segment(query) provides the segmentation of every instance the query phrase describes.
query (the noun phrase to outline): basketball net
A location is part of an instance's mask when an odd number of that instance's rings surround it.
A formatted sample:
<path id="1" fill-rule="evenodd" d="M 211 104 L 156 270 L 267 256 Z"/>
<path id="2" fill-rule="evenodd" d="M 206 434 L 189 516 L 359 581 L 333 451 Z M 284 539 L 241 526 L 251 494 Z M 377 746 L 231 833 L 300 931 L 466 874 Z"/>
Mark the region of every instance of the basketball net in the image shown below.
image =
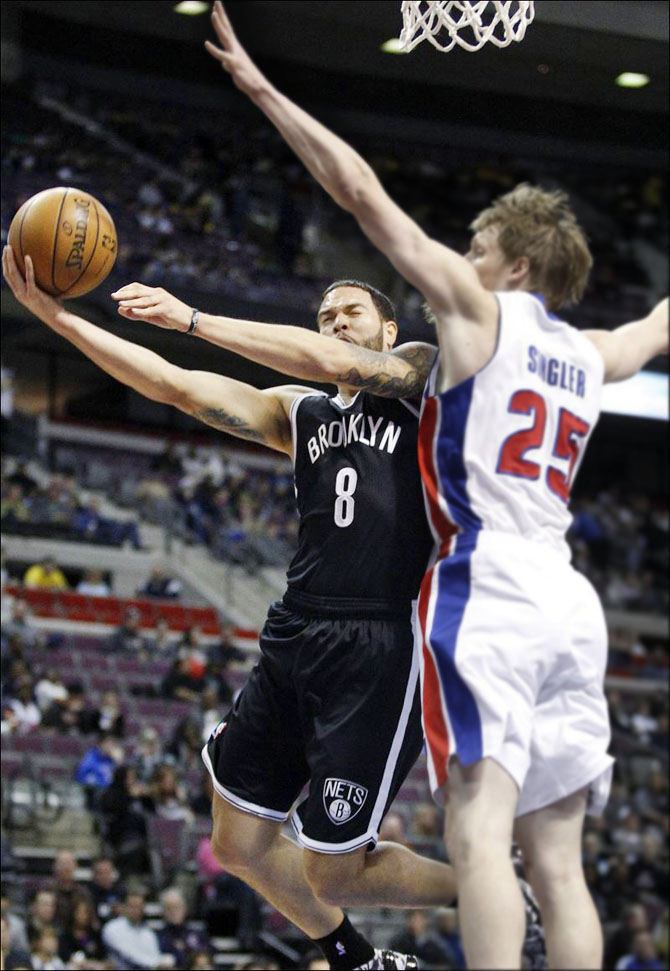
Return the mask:
<path id="1" fill-rule="evenodd" d="M 489 42 L 499 47 L 506 47 L 513 41 L 521 41 L 528 26 L 534 18 L 534 0 L 505 0 L 501 2 L 489 0 L 403 0 L 401 7 L 403 18 L 403 27 L 400 37 L 400 49 L 405 52 L 411 51 L 426 38 L 438 51 L 447 52 L 457 45 L 468 51 L 476 51 Z"/>

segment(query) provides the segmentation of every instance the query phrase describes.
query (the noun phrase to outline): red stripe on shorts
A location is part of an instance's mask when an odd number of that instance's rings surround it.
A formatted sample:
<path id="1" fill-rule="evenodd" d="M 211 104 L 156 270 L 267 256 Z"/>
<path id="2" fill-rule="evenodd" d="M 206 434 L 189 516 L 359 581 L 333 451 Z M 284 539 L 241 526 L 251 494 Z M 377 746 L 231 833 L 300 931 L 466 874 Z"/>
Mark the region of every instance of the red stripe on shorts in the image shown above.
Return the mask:
<path id="1" fill-rule="evenodd" d="M 440 506 L 438 490 L 438 472 L 434 462 L 433 449 L 437 428 L 439 407 L 437 398 L 429 397 L 425 401 L 419 426 L 418 449 L 418 459 L 428 516 L 434 536 L 439 540 L 439 557 L 443 558 L 450 555 L 452 537 L 458 530 L 457 526 L 448 518 Z"/>
<path id="2" fill-rule="evenodd" d="M 422 651 L 424 663 L 424 672 L 422 688 L 422 707 L 424 731 L 438 785 L 442 787 L 447 777 L 447 766 L 449 754 L 449 742 L 447 726 L 443 710 L 439 676 L 434 659 L 427 642 L 427 618 L 430 601 L 432 578 L 435 566 L 426 575 L 422 583 L 418 605 L 418 616 L 422 639 Z"/>

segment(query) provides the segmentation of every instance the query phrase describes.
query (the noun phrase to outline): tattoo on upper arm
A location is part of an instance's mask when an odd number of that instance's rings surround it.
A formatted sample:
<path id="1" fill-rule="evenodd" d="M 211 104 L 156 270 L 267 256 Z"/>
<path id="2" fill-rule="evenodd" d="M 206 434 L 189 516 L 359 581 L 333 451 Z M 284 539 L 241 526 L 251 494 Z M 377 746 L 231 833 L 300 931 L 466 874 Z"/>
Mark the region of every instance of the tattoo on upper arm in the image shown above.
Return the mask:
<path id="1" fill-rule="evenodd" d="M 238 416 L 230 414 L 221 408 L 210 407 L 201 409 L 194 413 L 194 417 L 221 430 L 237 436 L 262 443 L 266 442 L 265 434 L 249 426 L 247 422 Z"/>
<path id="2" fill-rule="evenodd" d="M 416 398 L 422 395 L 437 349 L 429 346 L 401 348 L 392 355 L 410 365 L 410 370 L 401 377 L 380 369 L 385 355 L 372 351 L 357 348 L 354 353 L 359 353 L 364 363 L 374 366 L 372 373 L 363 373 L 356 367 L 337 375 L 337 382 L 361 388 L 379 396 L 402 398 Z"/>

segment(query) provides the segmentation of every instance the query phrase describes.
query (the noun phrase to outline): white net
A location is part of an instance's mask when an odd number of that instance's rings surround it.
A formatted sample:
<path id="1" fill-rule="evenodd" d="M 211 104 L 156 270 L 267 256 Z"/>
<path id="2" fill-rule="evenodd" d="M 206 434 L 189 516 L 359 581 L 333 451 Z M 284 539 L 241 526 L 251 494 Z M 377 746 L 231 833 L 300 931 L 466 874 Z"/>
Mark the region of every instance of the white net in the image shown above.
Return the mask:
<path id="1" fill-rule="evenodd" d="M 513 41 L 521 41 L 534 16 L 534 0 L 507 0 L 503 3 L 486 0 L 402 0 L 403 27 L 400 37 L 400 48 L 407 53 L 425 39 L 441 52 L 447 52 L 457 45 L 469 51 L 476 51 L 489 42 L 504 48 Z"/>

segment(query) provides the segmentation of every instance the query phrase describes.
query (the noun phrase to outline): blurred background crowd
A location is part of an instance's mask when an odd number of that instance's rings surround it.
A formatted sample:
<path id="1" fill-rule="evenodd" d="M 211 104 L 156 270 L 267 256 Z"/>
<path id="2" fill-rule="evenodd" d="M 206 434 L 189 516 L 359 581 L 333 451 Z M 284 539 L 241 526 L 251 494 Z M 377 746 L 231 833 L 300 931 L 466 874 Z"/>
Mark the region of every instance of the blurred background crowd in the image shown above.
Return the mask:
<path id="1" fill-rule="evenodd" d="M 211 790 L 199 751 L 243 685 L 258 654 L 258 633 L 269 601 L 279 597 L 298 532 L 291 463 L 230 439 L 120 388 L 20 312 L 3 285 L 1 526 L 2 536 L 2 959 L 4 969 L 326 968 L 295 928 L 214 860 L 209 843 Z M 132 17 L 174 5 L 131 3 L 105 4 L 110 30 L 85 24 L 87 4 L 3 3 L 1 242 L 17 209 L 33 192 L 64 183 L 98 195 L 115 218 L 120 242 L 116 267 L 102 288 L 77 302 L 81 314 L 109 326 L 113 313 L 107 293 L 133 280 L 167 288 L 191 305 L 234 316 L 311 326 L 323 288 L 339 277 L 366 279 L 396 301 L 402 339 L 434 339 L 418 297 L 305 174 L 270 126 L 239 101 L 149 72 L 192 69 L 192 49 L 163 47 L 160 30 L 142 38 L 147 74 L 124 51 L 139 43 Z M 604 414 L 576 485 L 569 539 L 575 564 L 593 583 L 606 609 L 610 640 L 607 682 L 616 764 L 613 792 L 604 816 L 588 821 L 582 846 L 587 878 L 605 930 L 606 968 L 668 968 L 668 585 L 667 424 Z M 627 126 L 592 106 L 588 165 L 568 137 L 564 151 L 548 151 L 541 138 L 516 150 L 501 146 L 492 116 L 478 134 L 425 121 L 422 141 L 408 136 L 396 87 L 390 81 L 380 113 L 340 113 L 340 129 L 364 153 L 395 200 L 431 234 L 463 252 L 471 219 L 497 195 L 524 180 L 567 190 L 589 237 L 596 262 L 582 306 L 565 316 L 580 326 L 613 327 L 646 313 L 667 288 L 667 158 L 648 145 L 610 146 Z M 416 954 L 427 968 L 464 968 L 456 907 L 425 911 L 354 910 L 350 916 L 376 943 Z M 400 792 L 380 835 L 443 859 L 442 814 L 430 800 L 423 755 Z M 264 387 L 284 380 L 193 340 L 115 319 L 114 328 L 180 364 L 228 373 Z M 325 71 L 309 95 L 335 111 L 342 85 L 366 85 Z M 584 123 L 579 113 L 546 101 L 536 118 Z M 445 105 L 457 115 L 465 91 L 447 88 Z M 10 72 L 4 27 L 24 66 Z M 437 91 L 428 85 L 421 106 L 430 120 Z M 388 7 L 379 3 L 308 5 L 321 8 Z M 73 29 L 79 41 L 77 57 L 64 58 Z M 667 131 L 667 105 L 656 130 Z"/>

